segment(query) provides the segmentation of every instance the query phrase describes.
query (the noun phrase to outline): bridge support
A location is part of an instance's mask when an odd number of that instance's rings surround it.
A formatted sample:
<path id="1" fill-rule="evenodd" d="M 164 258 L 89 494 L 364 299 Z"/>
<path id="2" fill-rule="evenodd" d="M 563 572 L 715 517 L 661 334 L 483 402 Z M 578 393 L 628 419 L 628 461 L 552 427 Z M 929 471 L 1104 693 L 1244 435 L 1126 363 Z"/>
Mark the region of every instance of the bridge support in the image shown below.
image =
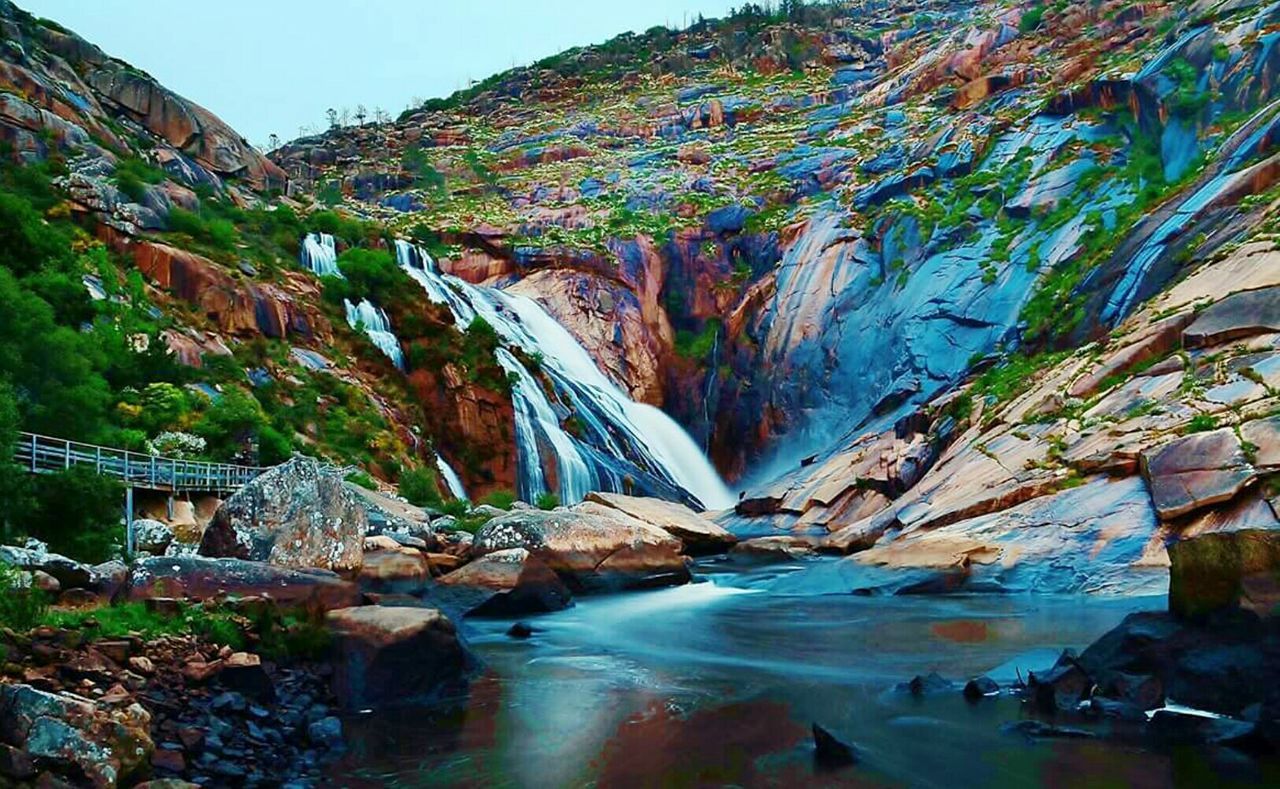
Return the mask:
<path id="1" fill-rule="evenodd" d="M 133 501 L 134 489 L 132 486 L 126 486 L 125 491 L 126 556 L 132 558 L 136 552 L 136 543 L 134 529 L 134 505 Z"/>

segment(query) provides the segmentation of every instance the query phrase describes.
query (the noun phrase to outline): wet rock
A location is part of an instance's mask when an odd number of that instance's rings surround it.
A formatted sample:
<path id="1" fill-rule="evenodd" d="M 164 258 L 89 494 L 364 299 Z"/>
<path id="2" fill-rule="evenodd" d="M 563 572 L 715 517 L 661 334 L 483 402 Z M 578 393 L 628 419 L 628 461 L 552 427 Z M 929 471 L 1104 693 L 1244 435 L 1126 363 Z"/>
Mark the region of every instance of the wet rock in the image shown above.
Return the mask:
<path id="1" fill-rule="evenodd" d="M 560 610 L 571 605 L 572 597 L 568 589 L 555 572 L 523 547 L 492 552 L 438 579 L 439 586 L 474 592 L 467 604 L 468 613 L 480 616 L 514 616 Z"/>
<path id="2" fill-rule="evenodd" d="M 1027 682 L 1028 688 L 1037 707 L 1045 712 L 1068 711 L 1077 711 L 1081 701 L 1086 699 L 1092 686 L 1090 679 L 1075 657 L 1068 652 L 1064 652 L 1052 668 L 1047 671 L 1030 673 Z"/>
<path id="3" fill-rule="evenodd" d="M 738 542 L 738 538 L 720 526 L 680 503 L 651 498 L 630 496 L 615 493 L 593 492 L 587 495 L 586 500 L 617 510 L 636 519 L 658 527 L 680 540 L 684 544 L 685 552 L 691 555 L 722 553 Z"/>
<path id="4" fill-rule="evenodd" d="M 968 681 L 963 690 L 964 697 L 970 701 L 977 701 L 986 697 L 998 695 L 1000 691 L 998 683 L 986 676 L 979 676 Z"/>
<path id="5" fill-rule="evenodd" d="M 23 751 L 6 744 L 0 743 L 0 777 L 14 781 L 21 781 L 33 778 L 38 774 L 30 755 Z"/>
<path id="6" fill-rule="evenodd" d="M 523 548 L 557 573 L 572 588 L 588 590 L 649 587 L 686 583 L 690 576 L 681 551 L 682 543 L 662 530 L 631 519 L 623 520 L 601 511 L 556 510 L 551 512 L 529 511 L 507 513 L 490 521 L 475 536 L 473 551 L 479 557 L 508 548 Z"/>
<path id="7" fill-rule="evenodd" d="M 173 599 L 199 601 L 236 597 L 267 598 L 282 606 L 306 606 L 326 610 L 354 605 L 359 601 L 359 591 L 355 585 L 342 579 L 334 573 L 321 570 L 295 570 L 258 562 L 190 556 L 186 557 L 155 557 L 138 561 L 130 573 L 127 595 L 130 600 L 154 600 Z"/>
<path id="8" fill-rule="evenodd" d="M 337 658 L 334 676 L 334 689 L 341 705 L 349 710 L 407 702 L 432 696 L 462 680 L 469 662 L 451 621 L 438 610 L 423 608 L 367 606 L 329 611 L 325 621 L 334 635 Z"/>
<path id="9" fill-rule="evenodd" d="M 901 684 L 898 689 L 909 693 L 915 696 L 921 696 L 952 692 L 956 684 L 933 672 L 927 675 L 918 675 L 906 683 Z"/>
<path id="10" fill-rule="evenodd" d="M 1242 607 L 1264 617 L 1274 616 L 1280 608 L 1280 530 L 1240 530 L 1231 532 L 1204 534 L 1190 539 L 1173 542 L 1167 548 L 1170 560 L 1169 610 L 1177 616 L 1197 620 L 1217 612 Z"/>
<path id="11" fill-rule="evenodd" d="M 40 571 L 56 579 L 63 589 L 90 588 L 94 587 L 94 576 L 92 568 L 62 555 L 50 552 L 45 544 L 35 540 L 28 540 L 24 547 L 10 546 L 0 546 L 0 561 L 30 572 Z"/>
<path id="12" fill-rule="evenodd" d="M 1084 729 L 1050 724 L 1035 720 L 1023 720 L 1006 724 L 1002 727 L 1002 731 L 1007 734 L 1017 734 L 1033 740 L 1038 739 L 1092 739 L 1096 737 L 1094 733 Z"/>
<path id="13" fill-rule="evenodd" d="M 1227 717 L 1166 708 L 1157 710 L 1150 716 L 1147 731 L 1160 742 L 1171 745 L 1202 745 L 1206 744 L 1225 745 L 1248 750 L 1264 746 L 1256 723 L 1238 720 Z"/>
<path id="14" fill-rule="evenodd" d="M 534 634 L 535 630 L 532 626 L 524 622 L 517 622 L 508 629 L 507 634 L 509 637 L 517 639 L 528 639 Z"/>
<path id="15" fill-rule="evenodd" d="M 858 763 L 859 759 L 854 747 L 838 739 L 817 723 L 812 723 L 812 734 L 814 742 L 814 760 L 817 765 L 825 769 L 837 769 L 854 765 Z"/>
<path id="16" fill-rule="evenodd" d="M 308 727 L 307 732 L 309 740 L 317 745 L 332 748 L 343 744 L 343 733 L 341 721 L 337 717 L 327 716 L 311 723 Z"/>
<path id="17" fill-rule="evenodd" d="M 816 549 L 819 542 L 818 538 L 795 535 L 779 535 L 774 536 L 751 538 L 741 541 L 730 550 L 730 556 L 736 560 L 751 562 L 786 562 L 816 556 Z"/>
<path id="18" fill-rule="evenodd" d="M 362 565 L 364 540 L 368 525 L 366 510 L 347 487 L 339 473 L 313 458 L 297 456 L 291 460 L 264 473 L 225 501 L 204 533 L 199 552 L 205 556 L 254 560 L 284 567 L 335 570 L 357 570 Z"/>

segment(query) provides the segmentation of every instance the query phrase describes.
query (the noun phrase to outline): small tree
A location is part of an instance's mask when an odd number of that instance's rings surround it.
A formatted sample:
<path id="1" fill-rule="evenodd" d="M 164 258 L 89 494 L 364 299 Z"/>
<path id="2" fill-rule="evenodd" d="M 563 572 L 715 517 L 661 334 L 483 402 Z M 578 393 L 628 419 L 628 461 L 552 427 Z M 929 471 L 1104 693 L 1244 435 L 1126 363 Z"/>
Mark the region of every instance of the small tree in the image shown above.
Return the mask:
<path id="1" fill-rule="evenodd" d="M 362 104 L 358 104 L 355 109 L 354 115 L 360 127 L 364 125 L 367 114 L 366 107 Z"/>
<path id="2" fill-rule="evenodd" d="M 339 119 L 338 111 L 333 108 L 326 109 L 326 115 L 330 129 L 337 128 Z"/>

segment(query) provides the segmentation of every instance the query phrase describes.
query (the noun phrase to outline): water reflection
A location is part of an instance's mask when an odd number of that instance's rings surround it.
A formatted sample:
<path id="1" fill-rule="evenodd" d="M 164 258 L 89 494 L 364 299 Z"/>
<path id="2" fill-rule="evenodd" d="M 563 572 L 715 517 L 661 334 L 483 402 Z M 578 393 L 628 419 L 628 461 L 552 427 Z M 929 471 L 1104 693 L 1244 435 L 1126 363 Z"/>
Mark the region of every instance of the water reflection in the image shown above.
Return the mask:
<path id="1" fill-rule="evenodd" d="M 778 570 L 734 574 L 711 566 L 706 582 L 667 590 L 581 599 L 575 608 L 533 620 L 540 632 L 524 643 L 505 637 L 506 622 L 466 622 L 465 631 L 487 668 L 468 696 L 451 707 L 390 712 L 348 722 L 356 746 L 334 777 L 347 785 L 602 786 L 757 786 L 898 785 L 947 787 L 989 785 L 1172 785 L 1207 768 L 1222 779 L 1261 780 L 1257 765 L 1180 767 L 1174 757 L 1103 741 L 1033 743 L 1000 732 L 1003 724 L 1024 714 L 1017 700 L 1002 698 L 969 705 L 958 692 L 920 699 L 893 691 L 895 683 L 933 670 L 955 680 L 986 672 L 1003 682 L 1052 663 L 1061 647 L 1083 647 L 1134 610 L 1158 607 L 1162 600 L 1019 597 L 865 598 L 850 596 L 778 596 L 767 591 Z M 807 734 L 813 720 L 860 745 L 864 764 L 837 774 L 815 772 Z"/>

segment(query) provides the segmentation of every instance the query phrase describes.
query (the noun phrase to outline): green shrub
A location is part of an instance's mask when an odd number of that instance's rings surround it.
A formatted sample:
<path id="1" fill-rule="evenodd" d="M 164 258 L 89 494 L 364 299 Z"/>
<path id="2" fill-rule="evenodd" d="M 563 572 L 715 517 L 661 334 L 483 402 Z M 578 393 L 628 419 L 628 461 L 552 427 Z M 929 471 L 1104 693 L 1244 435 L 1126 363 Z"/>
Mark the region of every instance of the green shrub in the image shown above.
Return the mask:
<path id="1" fill-rule="evenodd" d="M 47 612 L 47 602 L 45 596 L 40 590 L 32 588 L 21 580 L 21 571 L 9 565 L 0 563 L 0 625 L 21 632 L 32 629 L 42 622 Z"/>
<path id="2" fill-rule="evenodd" d="M 134 202 L 140 202 L 145 200 L 147 185 L 162 183 L 166 178 L 164 171 L 151 165 L 137 157 L 122 158 L 117 162 L 114 178 L 117 188 Z"/>
<path id="3" fill-rule="evenodd" d="M 345 278 L 348 289 L 348 299 L 368 298 L 381 305 L 388 304 L 407 293 L 413 293 L 409 289 L 412 285 L 407 276 L 399 267 L 391 253 L 385 250 L 375 249 L 349 248 L 338 257 L 338 266 Z"/>
<path id="4" fill-rule="evenodd" d="M 346 482 L 371 490 L 377 490 L 377 482 L 366 472 L 361 470 L 350 473 L 345 478 Z"/>
<path id="5" fill-rule="evenodd" d="M 92 469 L 81 466 L 55 473 L 36 476 L 19 481 L 26 493 L 10 504 L 15 510 L 4 514 L 12 530 L 19 530 L 48 544 L 51 550 L 86 563 L 100 563 L 116 555 L 124 540 L 124 529 L 121 523 L 124 499 L 123 488 L 116 480 L 95 474 Z"/>
<path id="6" fill-rule="evenodd" d="M 1218 420 L 1212 414 L 1196 414 L 1186 425 L 1183 432 L 1189 434 L 1212 431 L 1218 428 Z"/>
<path id="7" fill-rule="evenodd" d="M 538 508 L 544 510 L 553 510 L 560 505 L 560 500 L 558 495 L 552 492 L 544 492 L 538 496 L 535 503 Z"/>
<path id="8" fill-rule="evenodd" d="M 408 469 L 402 472 L 399 479 L 399 489 L 400 495 L 413 504 L 423 507 L 439 507 L 442 503 L 436 476 L 434 470 L 427 467 Z"/>
<path id="9" fill-rule="evenodd" d="M 167 221 L 170 231 L 184 234 L 197 241 L 205 243 L 219 250 L 229 252 L 235 249 L 238 239 L 238 234 L 234 223 L 228 219 L 216 218 L 207 218 L 202 214 L 193 213 L 177 206 L 170 210 Z"/>
<path id="10" fill-rule="evenodd" d="M 504 510 L 509 510 L 517 499 L 516 493 L 506 490 L 497 490 L 487 495 L 482 501 L 482 503 Z"/>
<path id="11" fill-rule="evenodd" d="M 1041 25 L 1045 9 L 1043 6 L 1035 6 L 1024 13 L 1021 18 L 1019 24 L 1020 33 L 1026 34 L 1036 30 Z"/>

